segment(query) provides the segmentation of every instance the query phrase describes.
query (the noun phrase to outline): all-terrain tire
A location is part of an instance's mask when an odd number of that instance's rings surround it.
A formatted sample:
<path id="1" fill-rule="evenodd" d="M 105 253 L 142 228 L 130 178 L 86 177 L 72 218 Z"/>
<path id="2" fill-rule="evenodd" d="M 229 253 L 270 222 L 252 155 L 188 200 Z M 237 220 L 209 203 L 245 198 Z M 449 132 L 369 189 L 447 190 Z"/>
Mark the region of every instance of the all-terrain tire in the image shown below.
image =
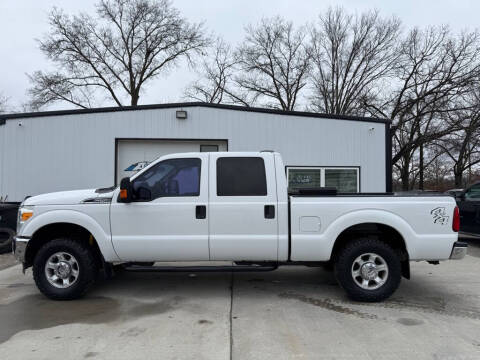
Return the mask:
<path id="1" fill-rule="evenodd" d="M 98 267 L 96 263 L 94 255 L 87 245 L 69 238 L 63 237 L 49 241 L 41 247 L 34 258 L 33 269 L 33 277 L 38 288 L 44 295 L 53 300 L 72 300 L 82 297 L 96 280 L 98 273 Z M 65 288 L 59 288 L 54 286 L 47 278 L 47 274 L 46 269 L 48 260 L 56 253 L 64 253 L 71 254 L 76 261 L 78 269 L 78 276 L 74 282 L 69 286 Z"/>
<path id="2" fill-rule="evenodd" d="M 335 275 L 340 285 L 346 292 L 348 297 L 355 301 L 370 302 L 376 302 L 384 300 L 391 296 L 399 286 L 401 279 L 401 263 L 398 255 L 393 248 L 380 240 L 367 238 L 361 238 L 346 244 L 338 253 L 335 260 Z M 366 289 L 360 286 L 355 279 L 353 271 L 354 264 L 359 257 L 365 254 L 377 254 L 385 261 L 388 271 L 383 284 L 379 287 L 375 289 Z"/>

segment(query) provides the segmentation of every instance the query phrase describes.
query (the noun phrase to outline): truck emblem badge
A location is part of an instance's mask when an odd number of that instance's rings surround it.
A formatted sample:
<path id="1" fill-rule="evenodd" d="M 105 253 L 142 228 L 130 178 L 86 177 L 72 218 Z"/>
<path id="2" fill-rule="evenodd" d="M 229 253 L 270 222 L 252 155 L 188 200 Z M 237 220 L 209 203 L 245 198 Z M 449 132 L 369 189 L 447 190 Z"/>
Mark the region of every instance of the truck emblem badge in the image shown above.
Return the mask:
<path id="1" fill-rule="evenodd" d="M 432 215 L 434 220 L 434 224 L 438 224 L 443 225 L 447 224 L 449 217 L 450 216 L 446 215 L 445 207 L 438 207 L 430 211 Z"/>

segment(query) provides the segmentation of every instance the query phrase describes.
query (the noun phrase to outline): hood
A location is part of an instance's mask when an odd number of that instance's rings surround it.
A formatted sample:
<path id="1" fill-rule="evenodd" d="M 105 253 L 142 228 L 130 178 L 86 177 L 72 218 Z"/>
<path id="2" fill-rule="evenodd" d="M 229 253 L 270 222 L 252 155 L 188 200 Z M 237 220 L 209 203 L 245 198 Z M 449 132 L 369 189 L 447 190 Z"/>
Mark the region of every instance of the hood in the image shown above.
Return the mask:
<path id="1" fill-rule="evenodd" d="M 111 200 L 114 190 L 107 192 L 94 189 L 88 189 L 84 190 L 80 190 L 56 192 L 39 195 L 30 197 L 24 201 L 23 205 L 72 205 L 82 203 L 107 203 Z"/>

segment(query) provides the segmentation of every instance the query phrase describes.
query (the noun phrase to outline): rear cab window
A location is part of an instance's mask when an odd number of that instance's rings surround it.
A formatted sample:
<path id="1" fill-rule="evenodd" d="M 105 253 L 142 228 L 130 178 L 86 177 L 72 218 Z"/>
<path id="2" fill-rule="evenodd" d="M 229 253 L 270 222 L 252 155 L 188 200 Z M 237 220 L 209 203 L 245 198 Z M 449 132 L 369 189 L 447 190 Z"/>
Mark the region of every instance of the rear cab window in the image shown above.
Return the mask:
<path id="1" fill-rule="evenodd" d="M 267 196 L 267 183 L 264 158 L 258 157 L 219 157 L 216 162 L 216 182 L 217 186 L 216 191 L 217 196 Z"/>

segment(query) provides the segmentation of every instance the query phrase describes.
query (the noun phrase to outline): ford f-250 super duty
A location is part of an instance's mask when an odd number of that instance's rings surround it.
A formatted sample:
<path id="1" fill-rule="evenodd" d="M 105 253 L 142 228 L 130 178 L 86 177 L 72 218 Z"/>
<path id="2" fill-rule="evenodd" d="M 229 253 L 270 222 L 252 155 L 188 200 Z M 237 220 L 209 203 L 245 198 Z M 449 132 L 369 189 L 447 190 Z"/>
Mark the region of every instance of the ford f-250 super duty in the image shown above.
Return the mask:
<path id="1" fill-rule="evenodd" d="M 253 271 L 272 270 L 281 265 L 319 266 L 326 263 L 332 265 L 338 282 L 352 299 L 363 301 L 379 301 L 391 295 L 399 285 L 402 276 L 409 278 L 409 261 L 426 260 L 437 264 L 439 260 L 464 258 L 467 244 L 457 242 L 459 215 L 454 199 L 449 196 L 430 196 L 398 197 L 391 194 L 338 194 L 328 189 L 307 189 L 295 195 L 288 195 L 285 170 L 280 154 L 272 152 L 183 153 L 161 157 L 131 177 L 122 179 L 119 188 L 59 192 L 31 197 L 25 200 L 19 209 L 17 234 L 14 243 L 14 252 L 25 268 L 33 266 L 33 276 L 40 291 L 52 299 L 72 299 L 83 295 L 96 278 L 100 270 L 108 272 L 116 265 L 123 263 L 125 269 L 135 271 Z M 160 266 L 159 262 L 189 262 L 205 261 L 205 267 Z M 206 261 L 232 261 L 232 266 L 214 266 Z"/>

